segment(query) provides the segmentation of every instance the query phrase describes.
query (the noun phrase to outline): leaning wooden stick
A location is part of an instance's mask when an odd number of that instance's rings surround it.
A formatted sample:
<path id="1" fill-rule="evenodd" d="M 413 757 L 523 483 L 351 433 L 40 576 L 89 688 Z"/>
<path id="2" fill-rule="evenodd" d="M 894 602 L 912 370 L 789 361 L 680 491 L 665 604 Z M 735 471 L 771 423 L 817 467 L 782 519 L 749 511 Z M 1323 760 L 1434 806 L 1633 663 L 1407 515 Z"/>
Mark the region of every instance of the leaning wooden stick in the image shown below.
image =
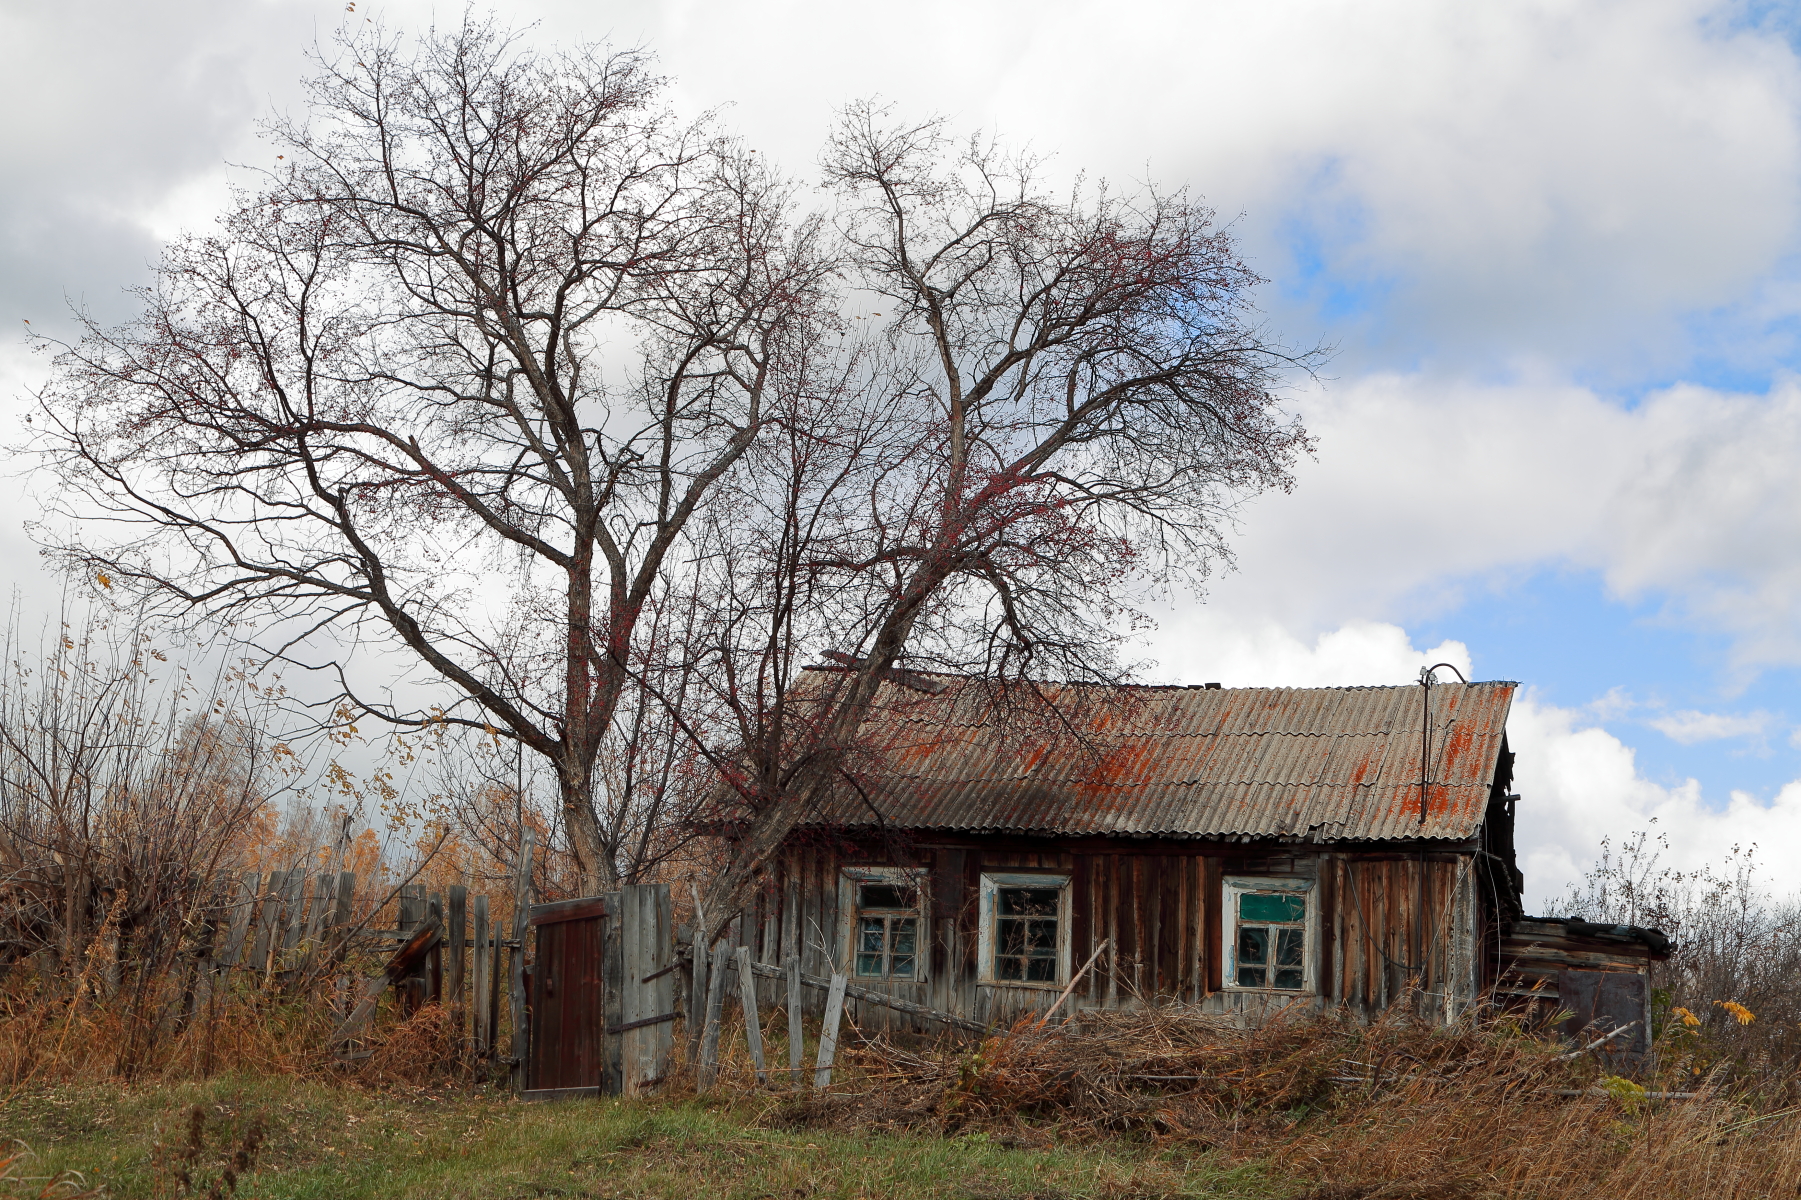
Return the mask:
<path id="1" fill-rule="evenodd" d="M 1111 939 L 1103 939 L 1090 958 L 1072 978 L 1069 983 L 1034 1028 L 1043 1028 L 1066 1000 L 1071 995 L 1077 984 L 1107 948 Z"/>

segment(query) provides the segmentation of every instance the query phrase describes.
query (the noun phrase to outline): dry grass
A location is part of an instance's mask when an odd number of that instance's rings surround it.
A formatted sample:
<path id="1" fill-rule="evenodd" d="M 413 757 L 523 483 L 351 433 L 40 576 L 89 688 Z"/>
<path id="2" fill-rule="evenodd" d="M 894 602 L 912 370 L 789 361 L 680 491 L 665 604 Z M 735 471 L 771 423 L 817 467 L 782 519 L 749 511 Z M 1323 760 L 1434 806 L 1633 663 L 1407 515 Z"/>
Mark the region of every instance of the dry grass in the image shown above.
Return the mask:
<path id="1" fill-rule="evenodd" d="M 775 1107 L 767 1119 L 772 1125 L 977 1133 L 1026 1147 L 1124 1139 L 1222 1154 L 1232 1161 L 1266 1163 L 1276 1175 L 1308 1181 L 1317 1200 L 1374 1200 L 1378 1197 L 1794 1196 L 1801 1181 L 1801 1109 L 1774 1106 L 1784 1090 L 1703 1085 L 1694 1099 L 1652 1100 L 1637 1083 L 1600 1076 L 1593 1062 L 1560 1058 L 1560 1047 L 1529 1035 L 1516 1021 L 1435 1031 L 1395 1020 L 1366 1028 L 1333 1019 L 1281 1021 L 1251 1031 L 1187 1010 L 1102 1017 L 1041 1031 L 1024 1024 L 973 1049 L 908 1050 L 878 1038 L 846 1052 L 854 1076 L 839 1093 L 797 1098 Z"/>

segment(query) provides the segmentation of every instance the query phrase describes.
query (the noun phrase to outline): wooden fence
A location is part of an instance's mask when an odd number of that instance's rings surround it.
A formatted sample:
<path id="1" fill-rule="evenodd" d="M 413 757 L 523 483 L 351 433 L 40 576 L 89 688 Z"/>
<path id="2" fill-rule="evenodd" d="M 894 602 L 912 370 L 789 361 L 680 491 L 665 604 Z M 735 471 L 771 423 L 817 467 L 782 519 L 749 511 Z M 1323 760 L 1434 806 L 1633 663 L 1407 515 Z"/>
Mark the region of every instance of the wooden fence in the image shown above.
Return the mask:
<path id="1" fill-rule="evenodd" d="M 263 989 L 293 993 L 324 991 L 333 1009 L 346 1018 L 335 1037 L 342 1058 L 355 1059 L 368 1053 L 351 1044 L 385 989 L 393 987 L 402 1011 L 410 1013 L 431 1002 L 445 1007 L 459 1044 L 476 1059 L 517 1069 L 525 1058 L 527 925 L 532 847 L 529 833 L 503 909 L 484 894 L 471 895 L 467 884 L 452 884 L 439 893 L 420 883 L 372 886 L 349 871 L 310 871 L 305 868 L 222 875 L 217 882 L 216 900 L 204 923 L 193 967 L 196 1008 L 213 989 L 249 982 Z M 366 957 L 384 964 L 381 970 L 358 981 Z"/>

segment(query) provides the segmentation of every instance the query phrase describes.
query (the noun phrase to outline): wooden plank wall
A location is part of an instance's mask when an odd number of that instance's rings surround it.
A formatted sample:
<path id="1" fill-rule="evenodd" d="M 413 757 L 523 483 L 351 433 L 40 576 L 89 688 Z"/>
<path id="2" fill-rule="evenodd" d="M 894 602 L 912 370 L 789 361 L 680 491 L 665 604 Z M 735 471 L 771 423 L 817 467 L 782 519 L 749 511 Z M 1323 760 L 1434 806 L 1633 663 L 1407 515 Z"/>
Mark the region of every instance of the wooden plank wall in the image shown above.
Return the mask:
<path id="1" fill-rule="evenodd" d="M 1366 1019 L 1405 999 L 1433 1020 L 1460 1009 L 1476 994 L 1476 903 L 1465 857 L 1439 854 L 1424 864 L 1426 925 L 1418 934 L 1421 864 L 1418 856 L 1353 857 L 1332 853 L 1270 856 L 1004 850 L 969 846 L 919 849 L 910 863 L 877 862 L 863 854 L 805 845 L 780 859 L 765 890 L 740 919 L 736 939 L 759 961 L 777 965 L 798 951 L 804 972 L 821 978 L 845 966 L 838 912 L 840 869 L 846 865 L 908 865 L 928 870 L 930 966 L 926 981 L 886 985 L 895 997 L 1001 1025 L 1049 1005 L 1057 990 L 981 985 L 976 970 L 979 876 L 989 870 L 1043 871 L 1073 875 L 1072 969 L 1079 969 L 1105 939 L 1110 945 L 1071 997 L 1076 1008 L 1108 1009 L 1181 1001 L 1226 1011 L 1267 1008 L 1268 997 L 1221 991 L 1221 885 L 1227 874 L 1315 876 L 1322 915 L 1319 969 L 1323 1002 L 1342 1003 Z M 846 1010 L 860 1027 L 930 1029 L 904 1014 L 853 1001 Z M 779 981 L 762 980 L 759 1002 L 773 1007 L 785 1004 Z M 816 1016 L 824 998 L 808 990 L 808 1011 Z M 1423 962 L 1414 962 L 1414 939 L 1424 936 Z"/>

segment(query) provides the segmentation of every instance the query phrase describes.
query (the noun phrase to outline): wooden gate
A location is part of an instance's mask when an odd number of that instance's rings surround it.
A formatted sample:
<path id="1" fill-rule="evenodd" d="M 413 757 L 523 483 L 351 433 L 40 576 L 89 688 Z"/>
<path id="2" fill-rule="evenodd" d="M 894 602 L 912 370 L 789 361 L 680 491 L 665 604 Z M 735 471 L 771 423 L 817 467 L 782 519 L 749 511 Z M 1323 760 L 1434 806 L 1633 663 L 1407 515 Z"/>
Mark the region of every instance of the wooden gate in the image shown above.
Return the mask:
<path id="1" fill-rule="evenodd" d="M 529 919 L 536 933 L 536 955 L 532 978 L 525 1098 L 534 1100 L 638 1092 L 661 1082 L 670 1062 L 674 1013 L 674 942 L 668 886 L 636 885 L 606 895 L 532 906 Z"/>

